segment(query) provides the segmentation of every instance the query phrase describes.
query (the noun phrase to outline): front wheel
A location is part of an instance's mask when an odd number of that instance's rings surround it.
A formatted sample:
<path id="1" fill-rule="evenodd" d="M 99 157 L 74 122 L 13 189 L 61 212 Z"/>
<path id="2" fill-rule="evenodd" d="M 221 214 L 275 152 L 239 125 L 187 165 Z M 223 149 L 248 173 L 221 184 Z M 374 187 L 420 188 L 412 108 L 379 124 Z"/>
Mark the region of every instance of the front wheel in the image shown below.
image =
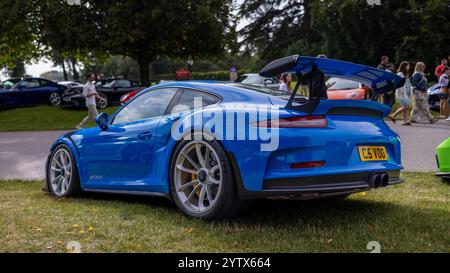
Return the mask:
<path id="1" fill-rule="evenodd" d="M 56 92 L 54 92 L 50 94 L 49 100 L 51 105 L 56 106 L 60 105 L 61 103 L 61 95 Z"/>
<path id="2" fill-rule="evenodd" d="M 108 97 L 104 94 L 103 93 L 99 93 L 99 96 L 103 99 L 96 99 L 97 105 L 97 106 L 99 109 L 103 109 L 107 107 L 109 103 L 108 101 Z"/>
<path id="3" fill-rule="evenodd" d="M 177 207 L 185 214 L 192 217 L 212 220 L 233 217 L 240 213 L 248 203 L 239 198 L 235 182 L 233 177 L 231 165 L 222 147 L 216 140 L 209 141 L 203 140 L 183 140 L 176 148 L 171 161 L 170 178 L 170 188 L 172 197 Z"/>
<path id="4" fill-rule="evenodd" d="M 48 187 L 51 193 L 56 197 L 66 197 L 75 196 L 80 193 L 80 185 L 78 173 L 76 164 L 72 154 L 68 146 L 61 144 L 54 150 L 47 165 L 47 181 Z"/>

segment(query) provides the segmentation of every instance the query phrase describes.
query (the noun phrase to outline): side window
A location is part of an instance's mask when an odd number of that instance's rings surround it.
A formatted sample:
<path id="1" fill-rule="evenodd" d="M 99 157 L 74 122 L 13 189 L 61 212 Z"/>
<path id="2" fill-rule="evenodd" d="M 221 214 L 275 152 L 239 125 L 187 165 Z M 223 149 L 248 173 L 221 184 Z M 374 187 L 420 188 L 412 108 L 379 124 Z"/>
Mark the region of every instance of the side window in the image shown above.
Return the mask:
<path id="1" fill-rule="evenodd" d="M 129 81 L 125 80 L 119 80 L 115 83 L 115 87 L 120 88 L 127 88 L 131 87 L 131 83 Z"/>
<path id="2" fill-rule="evenodd" d="M 191 110 L 196 108 L 200 108 L 217 103 L 219 100 L 219 98 L 215 96 L 202 92 L 186 89 L 184 89 L 181 96 L 179 101 L 176 106 L 172 109 L 171 113 L 183 112 L 181 111 Z"/>
<path id="3" fill-rule="evenodd" d="M 166 110 L 172 99 L 177 92 L 177 88 L 166 88 L 162 89 L 153 90 L 141 95 L 132 101 L 117 114 L 113 120 L 112 124 L 118 124 L 132 122 L 151 118 L 155 117 L 162 116 Z"/>
<path id="4" fill-rule="evenodd" d="M 35 88 L 40 86 L 40 84 L 39 80 L 35 79 L 29 79 L 31 80 L 27 80 L 26 83 L 26 88 Z"/>
<path id="5" fill-rule="evenodd" d="M 41 86 L 47 86 L 51 84 L 50 81 L 44 79 L 40 79 L 39 82 Z"/>

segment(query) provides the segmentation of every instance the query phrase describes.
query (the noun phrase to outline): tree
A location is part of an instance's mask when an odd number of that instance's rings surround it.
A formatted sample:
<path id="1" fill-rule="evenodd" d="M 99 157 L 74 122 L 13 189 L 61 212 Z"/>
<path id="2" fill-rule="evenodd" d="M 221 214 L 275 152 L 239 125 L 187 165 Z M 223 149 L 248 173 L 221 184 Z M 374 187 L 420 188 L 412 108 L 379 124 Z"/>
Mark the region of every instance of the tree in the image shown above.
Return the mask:
<path id="1" fill-rule="evenodd" d="M 267 61 L 281 56 L 288 47 L 294 44 L 304 44 L 304 50 L 303 54 L 311 53 L 313 45 L 317 42 L 320 37 L 317 32 L 312 26 L 313 22 L 312 17 L 312 11 L 315 1 L 307 0 L 248 0 L 243 2 L 240 8 L 239 14 L 251 22 L 239 32 L 244 38 L 244 42 L 247 46 L 247 51 L 255 53 L 255 47 L 263 60 Z"/>
<path id="2" fill-rule="evenodd" d="M 122 0 L 113 2 L 100 0 L 89 2 L 96 17 L 96 24 L 100 26 L 103 39 L 100 40 L 105 48 L 112 54 L 124 55 L 135 59 L 139 65 L 141 82 L 146 85 L 149 81 L 149 64 L 163 56 L 174 58 L 180 58 L 193 59 L 201 57 L 216 56 L 224 51 L 226 41 L 223 36 L 229 30 L 228 21 L 230 14 L 229 6 L 232 0 L 209 0 L 201 1 L 191 0 L 169 1 L 157 0 L 147 1 L 143 0 L 131 1 Z"/>
<path id="3" fill-rule="evenodd" d="M 25 63 L 37 58 L 40 56 L 39 44 L 36 41 L 36 32 L 37 34 L 36 22 L 38 19 L 35 12 L 35 0 L 25 1 L 3 0 L 5 1 L 0 1 L 0 16 L 1 20 L 0 27 L 0 68 L 6 68 L 10 75 L 14 77 L 22 77 L 25 73 Z"/>
<path id="4" fill-rule="evenodd" d="M 265 62 L 284 55 L 293 54 L 315 55 L 323 52 L 331 58 L 341 59 L 376 66 L 381 56 L 386 55 L 390 56 L 392 61 L 398 63 L 404 60 L 426 62 L 428 67 L 435 65 L 439 59 L 450 54 L 450 38 L 447 34 L 450 30 L 450 24 L 448 18 L 450 11 L 450 0 L 432 0 L 428 1 L 412 0 L 405 1 L 387 0 L 382 0 L 380 5 L 369 5 L 367 1 L 349 0 L 323 0 L 319 1 L 291 0 L 247 0 L 240 6 L 240 14 L 252 22 L 240 32 L 245 36 L 244 42 L 248 47 L 257 49 L 256 51 Z"/>
<path id="5" fill-rule="evenodd" d="M 39 40 L 45 47 L 45 52 L 52 60 L 63 68 L 64 80 L 68 79 L 67 71 L 71 71 L 73 80 L 79 80 L 79 74 L 77 70 L 77 65 L 80 60 L 84 60 L 87 55 L 92 54 L 93 51 L 102 49 L 102 45 L 99 44 L 100 33 L 97 29 L 96 18 L 88 1 L 81 1 L 77 4 L 68 4 L 68 1 L 56 0 L 42 0 L 38 2 L 39 32 Z M 68 69 L 66 71 L 66 64 Z"/>

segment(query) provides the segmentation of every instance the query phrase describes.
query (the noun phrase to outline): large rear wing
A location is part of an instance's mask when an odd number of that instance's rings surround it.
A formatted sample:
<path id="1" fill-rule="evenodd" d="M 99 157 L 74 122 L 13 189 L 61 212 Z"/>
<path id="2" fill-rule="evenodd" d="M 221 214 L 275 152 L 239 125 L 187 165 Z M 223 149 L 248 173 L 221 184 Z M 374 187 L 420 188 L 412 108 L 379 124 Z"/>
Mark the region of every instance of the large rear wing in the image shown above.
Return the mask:
<path id="1" fill-rule="evenodd" d="M 308 113 L 312 113 L 319 103 L 321 97 L 310 96 L 308 103 L 300 105 L 293 105 L 297 91 L 306 75 L 317 75 L 334 76 L 359 82 L 371 88 L 374 94 L 382 94 L 394 90 L 403 86 L 405 82 L 405 79 L 391 72 L 382 70 L 375 68 L 358 64 L 325 58 L 319 58 L 293 55 L 273 61 L 265 66 L 259 73 L 262 77 L 274 77 L 287 72 L 295 73 L 299 80 L 293 91 L 286 107 Z M 310 94 L 314 94 L 311 89 L 311 87 L 318 88 L 310 82 Z"/>

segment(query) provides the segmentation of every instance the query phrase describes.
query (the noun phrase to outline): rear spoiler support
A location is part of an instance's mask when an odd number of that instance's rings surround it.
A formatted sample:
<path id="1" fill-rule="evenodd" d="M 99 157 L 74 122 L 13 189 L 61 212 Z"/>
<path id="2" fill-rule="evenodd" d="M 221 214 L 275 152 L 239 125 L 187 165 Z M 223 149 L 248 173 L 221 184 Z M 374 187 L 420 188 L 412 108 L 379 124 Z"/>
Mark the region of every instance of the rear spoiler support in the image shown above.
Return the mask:
<path id="1" fill-rule="evenodd" d="M 288 102 L 286 106 L 287 109 L 290 109 L 300 111 L 308 114 L 311 115 L 320 103 L 320 98 L 309 96 L 309 99 L 307 103 L 296 105 L 294 107 L 293 102 L 295 101 L 295 97 L 302 83 L 302 81 L 303 75 L 297 73 L 296 75 L 298 80 L 292 92 Z M 310 89 L 311 87 L 311 81 L 310 83 Z"/>

